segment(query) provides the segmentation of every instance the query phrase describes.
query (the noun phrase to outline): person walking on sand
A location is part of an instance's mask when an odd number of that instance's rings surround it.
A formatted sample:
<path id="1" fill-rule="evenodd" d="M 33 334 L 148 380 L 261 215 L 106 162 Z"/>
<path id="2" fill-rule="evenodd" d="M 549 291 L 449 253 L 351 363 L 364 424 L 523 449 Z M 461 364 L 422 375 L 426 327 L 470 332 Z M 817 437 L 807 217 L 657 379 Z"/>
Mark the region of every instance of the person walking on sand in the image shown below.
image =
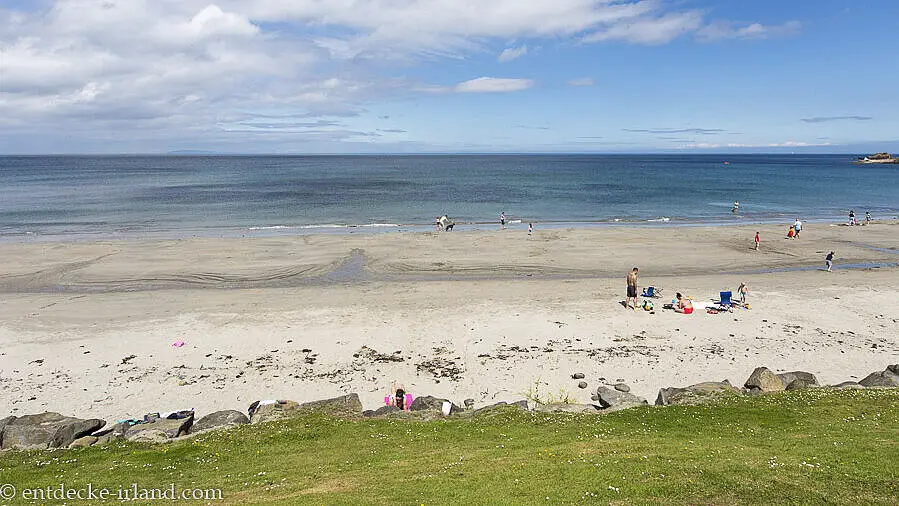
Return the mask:
<path id="1" fill-rule="evenodd" d="M 501 229 L 505 229 L 505 225 L 506 219 L 505 215 L 503 211 L 501 211 L 500 217 Z"/>
<path id="2" fill-rule="evenodd" d="M 637 284 L 638 268 L 634 267 L 632 271 L 627 274 L 627 296 L 625 306 L 626 308 L 630 307 L 629 303 L 632 298 L 635 301 L 632 309 L 635 311 L 638 303 L 637 298 Z"/>
<path id="3" fill-rule="evenodd" d="M 802 226 L 802 223 L 799 218 L 797 218 L 793 226 L 793 227 L 795 231 L 795 239 L 799 239 Z"/>
<path id="4" fill-rule="evenodd" d="M 755 250 L 758 251 L 760 246 L 760 236 L 758 230 L 755 234 L 754 240 L 755 246 Z"/>
<path id="5" fill-rule="evenodd" d="M 826 257 L 826 268 L 827 272 L 832 272 L 833 261 L 834 255 L 834 251 L 831 251 Z"/>

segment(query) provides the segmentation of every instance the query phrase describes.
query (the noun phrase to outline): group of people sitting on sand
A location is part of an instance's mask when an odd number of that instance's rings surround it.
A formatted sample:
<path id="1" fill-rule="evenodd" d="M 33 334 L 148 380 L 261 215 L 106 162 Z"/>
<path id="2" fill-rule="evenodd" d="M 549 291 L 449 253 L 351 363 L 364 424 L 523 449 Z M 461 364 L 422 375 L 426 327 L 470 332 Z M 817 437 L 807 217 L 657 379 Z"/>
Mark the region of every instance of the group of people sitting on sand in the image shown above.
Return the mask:
<path id="1" fill-rule="evenodd" d="M 639 269 L 635 267 L 627 275 L 627 296 L 623 305 L 627 308 L 634 310 L 638 307 L 637 280 Z M 692 298 L 683 296 L 679 291 L 672 302 L 663 306 L 664 309 L 671 309 L 678 313 L 690 315 L 694 312 L 694 307 Z M 748 309 L 748 297 L 749 291 L 748 286 L 745 282 L 741 282 L 737 290 L 740 299 L 739 301 L 723 300 L 716 302 L 720 305 L 729 307 L 735 305 L 740 305 Z M 654 287 L 648 287 L 643 293 L 644 301 L 642 305 L 643 309 L 648 311 L 653 309 L 653 305 L 649 298 L 660 297 L 661 293 L 661 289 Z M 722 298 L 726 295 L 729 297 L 730 292 L 722 292 Z M 633 300 L 633 305 L 630 304 L 632 298 Z"/>

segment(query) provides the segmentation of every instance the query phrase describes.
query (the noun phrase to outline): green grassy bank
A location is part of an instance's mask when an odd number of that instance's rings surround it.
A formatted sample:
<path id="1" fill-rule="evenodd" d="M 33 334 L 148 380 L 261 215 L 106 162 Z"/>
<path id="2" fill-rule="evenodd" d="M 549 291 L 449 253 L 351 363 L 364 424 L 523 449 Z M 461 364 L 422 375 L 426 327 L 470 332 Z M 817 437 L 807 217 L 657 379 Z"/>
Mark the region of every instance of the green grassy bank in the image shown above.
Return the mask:
<path id="1" fill-rule="evenodd" d="M 428 422 L 389 420 L 336 420 L 317 416 L 204 434 L 187 441 L 163 445 L 121 443 L 75 450 L 0 454 L 0 483 L 14 484 L 19 497 L 0 504 L 25 504 L 20 492 L 27 488 L 104 486 L 114 491 L 133 487 L 221 489 L 222 500 L 198 501 L 211 504 L 532 504 L 575 503 L 766 504 L 778 503 L 839 504 L 899 504 L 899 389 L 887 390 L 808 390 L 756 397 L 734 397 L 709 406 L 632 409 L 602 416 L 531 414 L 506 408 L 484 416 Z M 66 504 L 93 504 L 97 502 L 70 500 Z M 137 501 L 128 504 L 172 503 Z"/>

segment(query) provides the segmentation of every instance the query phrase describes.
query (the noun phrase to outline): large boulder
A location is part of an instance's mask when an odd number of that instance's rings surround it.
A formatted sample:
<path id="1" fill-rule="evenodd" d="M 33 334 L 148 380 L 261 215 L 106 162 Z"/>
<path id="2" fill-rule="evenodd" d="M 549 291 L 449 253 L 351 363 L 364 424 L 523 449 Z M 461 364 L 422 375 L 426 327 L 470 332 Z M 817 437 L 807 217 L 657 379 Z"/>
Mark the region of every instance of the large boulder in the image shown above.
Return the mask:
<path id="1" fill-rule="evenodd" d="M 249 424 L 249 418 L 241 412 L 234 410 L 225 410 L 212 413 L 205 416 L 198 420 L 190 429 L 191 433 L 218 428 L 237 425 Z"/>
<path id="2" fill-rule="evenodd" d="M 76 439 L 90 434 L 104 426 L 106 422 L 98 419 L 81 419 L 64 416 L 58 413 L 47 412 L 39 414 L 22 416 L 8 421 L 2 429 L 2 448 L 34 449 L 53 448 L 66 448 Z"/>
<path id="3" fill-rule="evenodd" d="M 777 376 L 781 381 L 786 390 L 793 390 L 815 388 L 820 386 L 817 379 L 814 374 L 802 371 L 794 371 L 790 372 L 777 374 Z"/>
<path id="4" fill-rule="evenodd" d="M 739 395 L 739 390 L 734 387 L 726 380 L 719 382 L 705 382 L 684 387 L 671 387 L 660 389 L 655 405 L 695 405 L 713 401 L 722 396 L 728 396 Z"/>
<path id="5" fill-rule="evenodd" d="M 625 392 L 601 386 L 597 390 L 596 395 L 601 406 L 605 409 L 619 409 L 648 404 L 647 400 L 641 397 Z"/>
<path id="6" fill-rule="evenodd" d="M 362 405 L 357 393 L 353 393 L 346 395 L 334 398 L 304 403 L 299 406 L 299 412 L 304 414 L 309 413 L 318 413 L 336 416 L 350 417 L 359 416 L 362 412 Z"/>
<path id="7" fill-rule="evenodd" d="M 252 412 L 250 419 L 251 423 L 253 424 L 289 418 L 295 416 L 300 404 L 290 400 L 280 400 L 273 403 L 258 405 Z"/>
<path id="8" fill-rule="evenodd" d="M 313 413 L 319 413 L 332 416 L 347 417 L 356 417 L 362 414 L 362 405 L 358 395 L 354 393 L 338 397 L 301 404 L 287 400 L 258 406 L 253 412 L 250 422 L 254 424 L 264 422 L 306 415 Z"/>
<path id="9" fill-rule="evenodd" d="M 193 423 L 194 417 L 192 412 L 188 417 L 180 419 L 157 419 L 150 422 L 133 425 L 126 428 L 123 435 L 127 439 L 131 441 L 154 442 L 158 442 L 182 436 L 188 434 Z"/>
<path id="10" fill-rule="evenodd" d="M 463 412 L 463 409 L 446 399 L 436 398 L 432 396 L 421 396 L 416 398 L 415 398 L 410 406 L 410 411 L 442 411 L 444 402 L 450 402 L 451 404 L 450 414 L 454 414 Z"/>
<path id="11" fill-rule="evenodd" d="M 766 367 L 757 367 L 747 380 L 744 385 L 748 390 L 755 392 L 773 392 L 785 390 L 785 386 L 779 377 Z"/>
<path id="12" fill-rule="evenodd" d="M 859 384 L 865 387 L 899 387 L 899 373 L 895 372 L 899 370 L 899 365 L 889 365 L 886 370 L 872 373 L 863 379 L 859 381 Z"/>

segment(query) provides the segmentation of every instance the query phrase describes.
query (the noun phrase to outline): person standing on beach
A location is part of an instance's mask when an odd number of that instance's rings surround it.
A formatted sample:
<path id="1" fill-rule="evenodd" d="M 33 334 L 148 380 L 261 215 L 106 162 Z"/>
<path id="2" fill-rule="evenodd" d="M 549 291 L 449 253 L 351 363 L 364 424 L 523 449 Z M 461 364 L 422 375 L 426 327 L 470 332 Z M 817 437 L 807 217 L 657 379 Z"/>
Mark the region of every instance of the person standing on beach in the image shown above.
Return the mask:
<path id="1" fill-rule="evenodd" d="M 831 251 L 826 257 L 826 267 L 827 272 L 832 272 L 832 268 L 834 255 L 834 251 Z"/>
<path id="2" fill-rule="evenodd" d="M 795 239 L 799 239 L 802 225 L 802 223 L 799 218 L 797 218 L 793 226 L 793 227 L 795 231 Z"/>
<path id="3" fill-rule="evenodd" d="M 627 274 L 627 295 L 625 307 L 627 308 L 630 307 L 629 302 L 632 297 L 634 301 L 633 310 L 636 310 L 637 304 L 637 284 L 638 268 L 634 267 L 632 271 Z"/>
<path id="4" fill-rule="evenodd" d="M 760 246 L 760 238 L 758 230 L 755 235 L 754 241 L 755 245 L 755 250 L 758 251 Z"/>
<path id="5" fill-rule="evenodd" d="M 501 225 L 501 229 L 505 229 L 505 225 L 506 219 L 504 212 L 505 211 L 501 211 L 500 218 Z"/>
<path id="6" fill-rule="evenodd" d="M 533 228 L 532 223 L 529 223 L 528 228 L 528 234 L 529 236 L 533 234 Z"/>
<path id="7" fill-rule="evenodd" d="M 869 224 L 872 220 L 871 214 L 868 210 L 865 214 L 865 224 Z"/>

